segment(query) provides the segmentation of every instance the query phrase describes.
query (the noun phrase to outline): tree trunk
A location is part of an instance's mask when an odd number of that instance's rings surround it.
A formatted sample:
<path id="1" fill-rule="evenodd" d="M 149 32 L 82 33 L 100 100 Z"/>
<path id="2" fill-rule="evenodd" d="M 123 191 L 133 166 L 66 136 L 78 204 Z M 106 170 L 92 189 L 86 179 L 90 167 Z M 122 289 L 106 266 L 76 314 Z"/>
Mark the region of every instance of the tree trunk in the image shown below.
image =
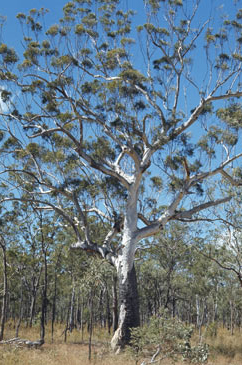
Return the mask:
<path id="1" fill-rule="evenodd" d="M 2 256 L 3 262 L 3 297 L 1 315 L 0 334 L 0 341 L 2 341 L 4 332 L 6 316 L 7 298 L 7 265 L 6 252 L 6 248 L 4 240 L 0 236 L 0 243 L 2 250 L 3 258 Z"/>
<path id="2" fill-rule="evenodd" d="M 69 302 L 66 321 L 66 326 L 64 332 L 64 341 L 66 344 L 67 338 L 67 332 L 69 329 L 69 322 L 70 308 L 71 302 Z"/>
<path id="3" fill-rule="evenodd" d="M 108 332 L 110 335 L 111 331 L 111 328 L 112 324 L 111 320 L 110 305 L 109 294 L 107 286 L 107 283 L 106 286 L 105 290 L 106 296 L 106 319 L 108 326 Z"/>
<path id="4" fill-rule="evenodd" d="M 44 287 L 42 293 L 42 304 L 41 313 L 40 330 L 40 338 L 43 342 L 45 338 L 45 326 L 46 322 L 47 306 L 47 275 L 45 276 Z"/>
<path id="5" fill-rule="evenodd" d="M 43 342 L 44 344 L 45 336 L 45 329 L 47 313 L 47 297 L 48 279 L 48 275 L 47 256 L 46 247 L 44 247 L 44 242 L 43 231 L 42 233 L 42 248 L 44 259 L 44 282 L 42 294 L 42 307 L 41 314 L 40 333 L 40 338 Z"/>
<path id="6" fill-rule="evenodd" d="M 21 323 L 23 315 L 23 278 L 21 281 L 20 301 L 19 312 L 19 316 L 18 321 L 16 327 L 15 337 L 17 338 L 19 334 L 19 330 Z"/>
<path id="7" fill-rule="evenodd" d="M 137 281 L 134 263 L 135 254 L 137 243 L 137 237 L 135 232 L 137 232 L 137 210 L 138 188 L 141 177 L 141 173 L 130 190 L 130 194 L 127 202 L 124 220 L 122 242 L 118 258 L 116 262 L 116 267 L 118 276 L 119 290 L 119 320 L 118 327 L 111 341 L 111 347 L 115 352 L 119 352 L 130 341 L 131 333 L 130 329 L 140 325 L 139 310 L 139 305 Z"/>
<path id="8" fill-rule="evenodd" d="M 56 318 L 56 309 L 57 291 L 57 276 L 59 264 L 60 260 L 61 252 L 59 252 L 56 263 L 55 267 L 54 284 L 54 290 L 52 304 L 52 312 L 51 329 L 51 334 L 52 344 L 54 341 L 54 326 Z"/>
<path id="9" fill-rule="evenodd" d="M 69 324 L 69 329 L 70 333 L 71 333 L 75 326 L 74 319 L 74 314 L 75 298 L 75 284 L 73 279 L 72 290 L 70 306 Z"/>
<path id="10" fill-rule="evenodd" d="M 234 305 L 233 300 L 230 300 L 230 332 L 233 337 L 234 334 Z"/>
<path id="11" fill-rule="evenodd" d="M 84 340 L 84 323 L 83 318 L 84 306 L 84 302 L 82 298 L 81 309 L 81 331 L 82 337 L 81 335 L 82 341 L 83 342 Z"/>
<path id="12" fill-rule="evenodd" d="M 56 314 L 56 307 L 57 291 L 57 271 L 55 271 L 54 288 L 53 298 L 52 307 L 52 313 L 51 330 L 51 334 L 52 344 L 54 341 L 54 326 Z"/>
<path id="13" fill-rule="evenodd" d="M 42 272 L 42 267 L 41 267 L 37 278 L 33 273 L 32 282 L 31 297 L 30 312 L 29 319 L 30 317 L 29 324 L 30 329 L 32 326 L 35 315 L 35 310 L 37 294 L 39 288 L 39 284 Z"/>
<path id="14" fill-rule="evenodd" d="M 89 320 L 89 339 L 88 343 L 89 353 L 88 358 L 90 362 L 91 360 L 92 348 L 92 344 L 93 326 L 93 298 L 94 294 L 91 290 L 90 298 L 89 311 L 90 311 Z"/>
<path id="15" fill-rule="evenodd" d="M 130 340 L 131 328 L 137 327 L 140 325 L 139 312 L 139 303 L 135 267 L 133 263 L 131 270 L 128 271 L 125 279 L 123 278 L 123 274 L 119 272 L 118 274 L 119 284 L 119 296 L 120 308 L 118 329 L 116 331 L 113 337 L 111 342 L 111 346 L 114 351 L 119 352 Z"/>
<path id="16" fill-rule="evenodd" d="M 117 275 L 115 274 L 113 274 L 113 283 L 112 288 L 113 302 L 112 313 L 112 317 L 113 333 L 114 331 L 114 334 L 118 327 L 118 307 L 117 290 Z"/>
<path id="17" fill-rule="evenodd" d="M 102 327 L 106 327 L 106 319 L 104 314 L 103 303 L 103 299 L 104 299 L 103 297 L 104 293 L 103 289 L 100 290 L 99 299 L 99 310 L 98 308 L 99 316 L 99 321 L 101 329 Z"/>

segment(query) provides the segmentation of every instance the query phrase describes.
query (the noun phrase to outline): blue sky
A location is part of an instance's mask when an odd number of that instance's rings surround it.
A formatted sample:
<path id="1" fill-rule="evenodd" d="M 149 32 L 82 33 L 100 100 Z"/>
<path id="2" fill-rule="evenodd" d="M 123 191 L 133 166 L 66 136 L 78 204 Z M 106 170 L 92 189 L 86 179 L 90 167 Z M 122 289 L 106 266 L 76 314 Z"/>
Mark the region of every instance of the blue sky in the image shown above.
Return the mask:
<path id="1" fill-rule="evenodd" d="M 2 0 L 0 3 L 0 15 L 6 16 L 6 22 L 3 28 L 2 39 L 0 33 L 0 43 L 3 42 L 16 49 L 18 54 L 21 54 L 23 50 L 21 43 L 22 37 L 22 31 L 19 22 L 16 18 L 16 15 L 21 12 L 26 13 L 31 9 L 35 8 L 37 9 L 44 8 L 49 9 L 49 13 L 45 16 L 46 28 L 53 24 L 57 23 L 62 16 L 62 9 L 69 0 Z M 234 0 L 201 0 L 199 8 L 200 9 L 198 15 L 195 20 L 196 25 L 202 24 L 210 15 L 213 20 L 215 15 L 217 15 L 222 12 L 226 14 L 230 14 L 234 11 L 233 6 Z M 196 80 L 200 83 L 202 78 L 201 74 L 206 72 L 206 62 L 204 50 L 202 45 L 199 51 L 199 55 L 196 51 L 196 57 L 193 68 L 193 74 Z M 131 8 L 137 10 L 136 24 L 145 22 L 144 15 L 143 0 L 120 0 L 123 7 L 127 9 Z M 140 51 L 138 47 L 134 55 L 136 66 L 138 61 L 139 63 Z M 191 6 L 194 0 L 184 0 L 184 4 L 189 8 L 193 8 Z M 192 100 L 196 94 L 197 99 L 193 102 L 197 103 L 200 96 L 195 93 L 192 97 Z M 203 42 L 204 37 L 202 34 L 201 41 Z M 242 2 L 242 0 L 238 0 L 238 3 Z"/>
<path id="2" fill-rule="evenodd" d="M 16 19 L 16 15 L 21 12 L 26 13 L 31 9 L 35 8 L 37 9 L 44 8 L 49 9 L 49 13 L 45 16 L 46 28 L 47 28 L 52 24 L 58 23 L 58 21 L 62 16 L 62 8 L 69 0 L 8 0 L 2 0 L 0 6 L 0 15 L 6 16 L 6 22 L 3 29 L 3 35 L 2 40 L 0 37 L 0 42 L 6 43 L 9 46 L 14 48 L 18 51 L 18 55 L 22 53 L 23 49 L 21 45 L 22 33 L 21 27 L 18 20 Z M 218 14 L 221 10 L 223 8 L 224 13 L 230 14 L 233 10 L 233 0 L 201 0 L 199 14 L 195 21 L 196 23 L 201 25 L 210 15 L 214 18 L 213 15 Z M 196 59 L 193 68 L 193 75 L 200 84 L 201 74 L 206 72 L 206 61 L 204 57 L 203 45 L 198 53 L 196 53 Z M 143 0 L 121 0 L 121 2 L 125 8 L 130 8 L 135 9 L 138 13 L 136 20 L 136 24 L 145 22 L 144 16 Z M 199 101 L 200 96 L 196 92 L 190 96 L 191 108 Z M 135 52 L 134 56 L 136 64 L 139 60 L 140 55 L 139 48 L 137 48 L 137 55 Z M 194 0 L 184 0 L 188 8 L 189 8 Z M 204 39 L 202 35 L 201 42 Z M 142 59 L 140 68 L 142 68 Z"/>
<path id="3" fill-rule="evenodd" d="M 50 11 L 47 17 L 47 21 L 51 24 L 52 23 L 58 22 L 58 20 L 62 15 L 62 9 L 64 5 L 69 1 L 67 0 L 7 0 L 3 1 L 0 2 L 0 15 L 7 17 L 7 21 L 5 25 L 4 38 L 4 42 L 7 43 L 9 42 L 15 45 L 16 37 L 21 37 L 21 29 L 16 18 L 16 15 L 21 12 L 26 13 L 31 9 L 35 8 L 38 9 L 42 8 L 49 9 Z M 125 8 L 134 9 L 139 12 L 139 18 L 141 18 L 141 11 L 143 14 L 143 0 L 123 0 L 123 4 Z M 203 4 L 203 11 L 201 12 L 205 12 L 211 7 L 206 5 L 214 3 L 214 9 L 224 2 L 229 3 L 234 0 L 227 0 L 223 1 L 219 0 L 202 0 Z M 185 0 L 189 4 L 190 0 Z M 230 8 L 228 7 L 227 12 Z"/>
<path id="4" fill-rule="evenodd" d="M 38 9 L 42 8 L 49 9 L 50 11 L 47 18 L 50 23 L 56 23 L 62 15 L 62 7 L 68 2 L 65 0 L 6 0 L 4 1 L 2 0 L 0 6 L 0 15 L 7 17 L 6 23 L 4 27 L 3 37 L 3 41 L 8 44 L 12 46 L 16 46 L 16 38 L 21 39 L 21 28 L 17 19 L 16 20 L 16 15 L 21 12 L 26 13 L 31 9 L 35 8 Z"/>
<path id="5" fill-rule="evenodd" d="M 21 28 L 17 19 L 16 20 L 16 15 L 21 12 L 26 13 L 31 9 L 35 8 L 38 9 L 42 8 L 49 9 L 49 12 L 46 19 L 49 25 L 57 22 L 62 15 L 62 9 L 64 5 L 69 1 L 67 0 L 2 0 L 0 3 L 0 15 L 5 16 L 7 19 L 4 28 L 3 37 L 2 41 L 13 47 L 17 47 L 16 40 L 17 38 L 19 42 L 21 38 Z M 199 15 L 209 15 L 211 7 L 214 13 L 218 12 L 220 8 L 224 7 L 225 13 L 230 14 L 232 7 L 231 7 L 233 0 L 201 0 Z M 122 0 L 124 8 L 135 9 L 138 13 L 138 21 L 143 22 L 142 16 L 143 12 L 143 0 Z M 188 6 L 188 8 L 192 0 L 185 0 Z M 199 19 L 196 20 L 199 22 Z"/>
<path id="6" fill-rule="evenodd" d="M 21 47 L 21 43 L 22 35 L 21 28 L 17 19 L 16 16 L 19 12 L 28 13 L 29 10 L 35 8 L 39 9 L 42 8 L 46 8 L 50 10 L 46 17 L 46 28 L 51 24 L 57 23 L 62 14 L 62 7 L 69 1 L 65 0 L 6 0 L 2 0 L 0 6 L 0 14 L 7 17 L 7 19 L 3 34 L 3 42 L 15 48 Z M 201 24 L 205 20 L 201 18 L 203 17 L 207 19 L 206 15 L 210 15 L 210 9 L 213 8 L 213 14 L 219 12 L 219 9 L 223 3 L 225 3 L 224 12 L 228 14 L 232 12 L 232 8 L 233 0 L 201 0 L 201 10 L 199 13 L 201 17 L 196 19 L 197 22 Z M 122 0 L 124 7 L 129 8 L 138 9 L 139 12 L 138 17 L 138 21 L 143 22 L 141 18 L 144 13 L 143 8 L 143 0 Z M 196 57 L 196 61 L 193 72 L 198 79 L 202 78 L 200 75 L 205 67 L 204 57 L 203 59 L 200 53 Z M 194 91 L 189 97 L 189 103 L 191 104 L 191 108 L 188 107 L 188 110 L 197 105 L 198 99 L 199 96 Z M 194 138 L 199 138 L 199 135 L 196 130 L 192 130 L 195 136 Z M 192 0 L 185 0 L 187 5 L 191 4 Z M 135 61 L 139 63 L 139 60 Z"/>

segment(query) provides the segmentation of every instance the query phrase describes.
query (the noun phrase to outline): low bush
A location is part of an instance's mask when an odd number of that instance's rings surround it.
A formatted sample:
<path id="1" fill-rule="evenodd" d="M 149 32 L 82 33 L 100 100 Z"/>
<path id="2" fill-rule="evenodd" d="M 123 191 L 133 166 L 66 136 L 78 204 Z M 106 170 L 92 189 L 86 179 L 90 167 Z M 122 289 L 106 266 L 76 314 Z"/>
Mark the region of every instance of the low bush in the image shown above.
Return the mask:
<path id="1" fill-rule="evenodd" d="M 131 338 L 131 350 L 136 358 L 136 364 L 143 359 L 142 365 L 145 365 L 163 359 L 170 359 L 175 362 L 181 360 L 195 364 L 204 364 L 208 358 L 208 344 L 198 344 L 194 346 L 191 345 L 191 340 L 193 329 L 191 326 L 187 326 L 178 319 L 170 317 L 167 311 L 164 310 L 157 316 L 151 318 L 149 323 L 139 328 L 132 329 Z"/>

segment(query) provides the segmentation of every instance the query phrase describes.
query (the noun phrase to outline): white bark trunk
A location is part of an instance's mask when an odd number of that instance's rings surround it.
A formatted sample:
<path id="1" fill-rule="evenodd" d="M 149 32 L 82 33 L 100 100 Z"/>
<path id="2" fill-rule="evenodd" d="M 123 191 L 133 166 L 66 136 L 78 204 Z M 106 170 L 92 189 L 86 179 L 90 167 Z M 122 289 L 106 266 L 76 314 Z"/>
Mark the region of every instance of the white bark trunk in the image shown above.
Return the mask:
<path id="1" fill-rule="evenodd" d="M 130 337 L 130 330 L 131 328 L 139 326 L 139 305 L 136 276 L 134 263 L 130 271 L 126 271 L 129 265 L 124 265 L 125 271 L 123 267 L 119 274 L 118 272 L 119 284 L 119 300 L 120 304 L 118 328 L 115 332 L 111 342 L 111 347 L 115 352 L 119 352 L 125 345 L 129 343 Z M 123 278 L 125 274 L 125 279 Z"/>
<path id="2" fill-rule="evenodd" d="M 119 283 L 119 297 L 120 307 L 118 328 L 115 333 L 111 342 L 111 346 L 114 351 L 118 352 L 130 341 L 130 328 L 139 326 L 139 305 L 137 283 L 134 263 L 134 259 L 137 241 L 135 237 L 135 233 L 137 229 L 137 195 L 135 192 L 130 198 L 127 207 L 124 222 L 124 226 L 122 244 L 121 250 L 116 262 L 116 266 Z"/>

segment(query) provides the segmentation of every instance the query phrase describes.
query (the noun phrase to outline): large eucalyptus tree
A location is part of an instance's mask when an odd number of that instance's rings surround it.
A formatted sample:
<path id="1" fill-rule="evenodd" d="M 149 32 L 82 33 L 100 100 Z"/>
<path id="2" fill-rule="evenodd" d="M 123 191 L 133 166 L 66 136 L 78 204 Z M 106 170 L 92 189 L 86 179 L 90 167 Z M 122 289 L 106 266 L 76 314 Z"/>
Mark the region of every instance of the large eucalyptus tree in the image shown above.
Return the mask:
<path id="1" fill-rule="evenodd" d="M 72 0 L 65 5 L 62 20 L 46 29 L 43 19 L 47 11 L 32 9 L 28 15 L 20 13 L 17 17 L 23 29 L 23 55 L 17 55 L 15 50 L 2 42 L 0 46 L 1 111 L 1 167 L 3 184 L 12 194 L 3 200 L 18 199 L 35 204 L 36 209 L 54 209 L 63 219 L 62 223 L 72 227 L 76 237 L 75 247 L 97 253 L 114 265 L 118 273 L 120 302 L 119 326 L 112 341 L 113 348 L 122 348 L 129 340 L 131 327 L 139 325 L 139 309 L 134 262 L 136 250 L 141 241 L 160 232 L 169 220 L 190 221 L 208 218 L 207 209 L 227 202 L 232 196 L 219 197 L 219 179 L 224 178 L 234 185 L 240 184 L 232 170 L 242 155 L 240 129 L 242 118 L 242 110 L 238 99 L 242 96 L 241 77 L 242 11 L 236 1 L 223 11 L 217 2 L 171 0 L 163 1 L 146 0 L 136 14 L 128 8 L 127 2 L 115 0 Z M 94 239 L 99 229 L 99 241 Z"/>

